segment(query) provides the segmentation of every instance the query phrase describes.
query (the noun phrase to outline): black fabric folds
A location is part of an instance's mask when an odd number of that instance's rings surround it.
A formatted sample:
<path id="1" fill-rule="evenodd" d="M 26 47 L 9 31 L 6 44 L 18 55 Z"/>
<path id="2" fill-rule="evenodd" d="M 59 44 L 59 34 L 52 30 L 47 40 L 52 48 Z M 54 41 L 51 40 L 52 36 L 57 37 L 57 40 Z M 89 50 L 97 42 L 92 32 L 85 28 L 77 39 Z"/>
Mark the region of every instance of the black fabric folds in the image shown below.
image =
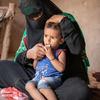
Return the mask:
<path id="1" fill-rule="evenodd" d="M 73 54 L 79 54 L 83 51 L 81 50 L 85 50 L 85 42 L 83 37 L 81 31 L 76 22 L 74 22 L 70 21 L 70 19 L 66 17 L 65 18 L 64 17 L 60 23 L 61 30 L 62 32 L 62 36 L 63 36 L 66 43 L 70 52 Z"/>

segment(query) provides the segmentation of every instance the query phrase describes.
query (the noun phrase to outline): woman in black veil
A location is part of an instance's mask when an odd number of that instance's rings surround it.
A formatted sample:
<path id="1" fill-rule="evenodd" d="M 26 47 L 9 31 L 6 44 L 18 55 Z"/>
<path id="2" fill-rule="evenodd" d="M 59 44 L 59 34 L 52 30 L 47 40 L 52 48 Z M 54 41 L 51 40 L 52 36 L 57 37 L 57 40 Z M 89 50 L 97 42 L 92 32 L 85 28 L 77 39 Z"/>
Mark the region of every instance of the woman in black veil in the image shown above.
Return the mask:
<path id="1" fill-rule="evenodd" d="M 62 34 L 65 40 L 65 42 L 62 46 L 61 48 L 67 48 L 68 50 L 68 54 L 70 55 L 67 55 L 69 59 L 69 63 L 68 64 L 69 68 L 64 72 L 64 76 L 62 79 L 64 80 L 64 84 L 63 82 L 62 86 L 55 90 L 56 93 L 59 100 L 89 100 L 89 90 L 87 85 L 88 81 L 87 71 L 86 66 L 86 60 L 88 60 L 85 53 L 85 42 L 80 29 L 77 23 L 73 17 L 73 16 L 67 13 L 64 13 L 56 6 L 49 0 L 20 0 L 19 4 L 21 4 L 19 6 L 22 12 L 25 16 L 26 20 L 26 26 L 21 43 L 19 48 L 17 52 L 16 53 L 15 61 L 10 61 L 4 60 L 6 61 L 0 61 L 0 86 L 2 87 L 6 87 L 13 86 L 17 88 L 26 93 L 27 93 L 25 90 L 25 83 L 32 78 L 33 78 L 34 72 L 32 67 L 31 66 L 33 65 L 31 65 L 35 57 L 39 58 L 39 59 L 44 56 L 43 55 L 40 42 L 42 42 L 43 36 L 43 31 L 44 25 L 48 18 L 50 21 L 56 21 L 55 18 L 58 18 L 59 22 L 61 26 Z M 52 19 L 49 19 L 52 16 L 56 14 L 57 15 L 56 17 L 52 17 Z M 38 43 L 40 44 L 36 45 L 34 45 Z M 3 73 L 6 72 L 6 74 Z M 84 64 L 83 62 L 84 59 Z"/>

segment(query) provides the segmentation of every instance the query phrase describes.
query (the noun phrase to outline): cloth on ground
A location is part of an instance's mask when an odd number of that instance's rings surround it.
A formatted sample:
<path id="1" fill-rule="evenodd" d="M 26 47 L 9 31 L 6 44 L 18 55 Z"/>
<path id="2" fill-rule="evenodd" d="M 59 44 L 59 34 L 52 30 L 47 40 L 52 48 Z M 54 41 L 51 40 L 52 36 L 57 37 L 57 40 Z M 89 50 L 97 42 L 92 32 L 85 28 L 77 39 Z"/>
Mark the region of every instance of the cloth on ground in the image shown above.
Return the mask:
<path id="1" fill-rule="evenodd" d="M 20 91 L 14 87 L 7 87 L 9 88 L 4 88 L 0 90 L 0 98 L 3 98 L 3 100 L 28 100 L 28 96 Z"/>

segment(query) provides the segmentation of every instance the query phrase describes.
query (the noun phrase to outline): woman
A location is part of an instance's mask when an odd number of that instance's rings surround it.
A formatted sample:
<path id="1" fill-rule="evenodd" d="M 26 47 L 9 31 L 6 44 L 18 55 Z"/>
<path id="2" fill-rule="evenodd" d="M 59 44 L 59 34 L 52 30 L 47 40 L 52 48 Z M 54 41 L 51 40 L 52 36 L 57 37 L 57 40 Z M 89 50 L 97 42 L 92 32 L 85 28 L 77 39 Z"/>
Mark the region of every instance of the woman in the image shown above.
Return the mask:
<path id="1" fill-rule="evenodd" d="M 82 61 L 82 59 L 83 59 L 81 55 L 84 53 L 85 46 L 84 39 L 79 28 L 79 27 L 74 19 L 70 14 L 66 14 L 64 13 L 58 8 L 49 0 L 20 0 L 20 8 L 23 14 L 25 15 L 26 19 L 26 29 L 23 36 L 20 47 L 19 48 L 16 54 L 15 62 L 11 61 L 0 61 L 0 86 L 4 87 L 13 86 L 25 92 L 25 84 L 30 78 L 31 80 L 33 76 L 31 75 L 34 75 L 33 70 L 33 69 L 31 66 L 32 63 L 35 58 L 41 59 L 44 55 L 42 51 L 41 44 L 34 45 L 37 43 L 42 42 L 43 38 L 43 30 L 44 24 L 48 18 L 51 18 L 47 21 L 58 22 L 59 22 L 61 26 L 62 34 L 65 40 L 64 46 L 63 44 L 62 46 L 63 48 L 67 48 L 68 49 L 69 57 L 69 61 L 68 66 L 70 66 L 69 69 L 66 70 L 64 74 L 65 74 L 63 78 L 64 82 L 62 86 L 55 90 L 55 91 L 57 95 L 60 100 L 89 100 L 89 96 L 88 93 L 89 91 L 87 86 L 85 82 L 86 81 L 88 80 L 87 73 L 87 72 Z M 59 14 L 61 15 L 56 15 L 52 17 L 51 16 L 55 14 Z M 4 71 L 8 73 L 5 76 Z M 67 16 L 67 18 L 64 17 Z M 84 58 L 86 58 L 85 55 Z"/>

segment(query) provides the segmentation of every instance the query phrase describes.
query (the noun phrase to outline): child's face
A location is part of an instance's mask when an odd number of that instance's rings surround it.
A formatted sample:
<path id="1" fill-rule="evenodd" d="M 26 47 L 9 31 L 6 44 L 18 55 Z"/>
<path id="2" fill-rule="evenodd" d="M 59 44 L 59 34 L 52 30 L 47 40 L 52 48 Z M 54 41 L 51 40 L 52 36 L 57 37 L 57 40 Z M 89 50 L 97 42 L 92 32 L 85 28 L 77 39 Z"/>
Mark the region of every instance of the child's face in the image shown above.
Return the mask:
<path id="1" fill-rule="evenodd" d="M 58 48 L 60 44 L 62 44 L 64 40 L 63 39 L 61 36 L 59 31 L 57 30 L 55 30 L 51 28 L 45 28 L 44 31 L 44 45 L 50 45 L 52 47 L 50 48 L 57 49 Z"/>

